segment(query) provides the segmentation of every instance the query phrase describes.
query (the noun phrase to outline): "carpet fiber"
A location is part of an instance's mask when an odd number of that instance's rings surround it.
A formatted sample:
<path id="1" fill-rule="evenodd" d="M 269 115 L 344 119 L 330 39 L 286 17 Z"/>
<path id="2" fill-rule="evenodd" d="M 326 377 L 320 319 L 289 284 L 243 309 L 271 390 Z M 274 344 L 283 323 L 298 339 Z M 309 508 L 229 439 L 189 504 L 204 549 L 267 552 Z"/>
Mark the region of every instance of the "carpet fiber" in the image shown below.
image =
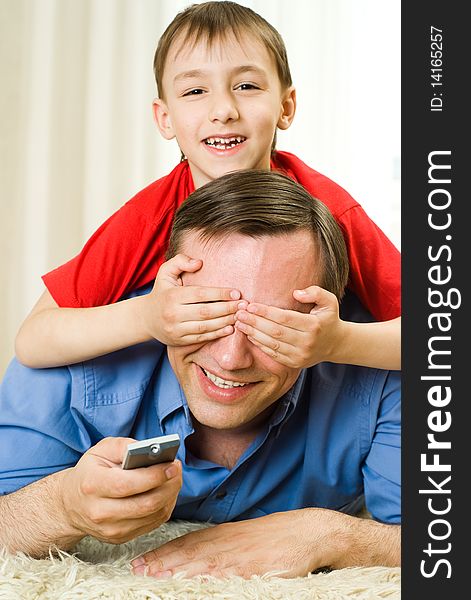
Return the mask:
<path id="1" fill-rule="evenodd" d="M 400 568 L 351 568 L 291 579 L 285 579 L 273 576 L 255 577 L 249 580 L 234 577 L 224 580 L 207 577 L 187 579 L 176 576 L 168 580 L 157 580 L 153 578 L 133 576 L 130 571 L 130 559 L 173 538 L 199 528 L 203 525 L 180 521 L 168 523 L 151 533 L 119 546 L 102 543 L 90 537 L 83 539 L 71 553 L 62 553 L 58 556 L 42 560 L 35 560 L 21 554 L 13 556 L 0 550 L 0 600 L 93 600 L 97 599 L 124 600 L 273 600 L 336 600 L 345 599 L 366 600 L 381 599 L 398 600 L 400 596 Z"/>

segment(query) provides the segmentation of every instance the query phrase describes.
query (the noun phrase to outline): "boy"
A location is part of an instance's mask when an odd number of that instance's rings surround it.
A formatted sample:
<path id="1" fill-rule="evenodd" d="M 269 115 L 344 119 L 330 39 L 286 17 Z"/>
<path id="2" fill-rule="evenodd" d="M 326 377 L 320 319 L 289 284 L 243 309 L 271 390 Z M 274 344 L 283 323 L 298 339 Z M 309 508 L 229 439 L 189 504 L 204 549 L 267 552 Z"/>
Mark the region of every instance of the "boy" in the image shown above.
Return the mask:
<path id="1" fill-rule="evenodd" d="M 43 277 L 47 289 L 23 324 L 15 342 L 18 358 L 30 367 L 46 367 L 78 362 L 154 338 L 168 345 L 199 343 L 233 333 L 235 327 L 247 334 L 251 341 L 282 364 L 298 367 L 310 366 L 324 360 L 391 369 L 400 369 L 400 253 L 368 218 L 356 202 L 337 185 L 311 169 L 291 154 L 274 150 L 276 128 L 287 129 L 295 116 L 296 100 L 283 41 L 274 28 L 254 12 L 233 2 L 209 2 L 190 7 L 177 15 L 160 39 L 154 62 L 159 98 L 154 101 L 154 116 L 161 134 L 167 139 L 176 138 L 185 158 L 171 173 L 140 192 L 99 228 L 76 258 Z M 380 323 L 359 324 L 340 321 L 336 297 L 317 287 L 293 291 L 294 298 L 313 307 L 307 315 L 243 301 L 238 290 L 182 286 L 181 273 L 198 271 L 202 264 L 198 258 L 179 255 L 162 265 L 174 211 L 195 188 L 230 171 L 255 168 L 276 169 L 289 175 L 326 204 L 342 226 L 349 252 L 351 288 Z M 158 272 L 151 294 L 120 301 L 123 296 L 153 280 Z"/>

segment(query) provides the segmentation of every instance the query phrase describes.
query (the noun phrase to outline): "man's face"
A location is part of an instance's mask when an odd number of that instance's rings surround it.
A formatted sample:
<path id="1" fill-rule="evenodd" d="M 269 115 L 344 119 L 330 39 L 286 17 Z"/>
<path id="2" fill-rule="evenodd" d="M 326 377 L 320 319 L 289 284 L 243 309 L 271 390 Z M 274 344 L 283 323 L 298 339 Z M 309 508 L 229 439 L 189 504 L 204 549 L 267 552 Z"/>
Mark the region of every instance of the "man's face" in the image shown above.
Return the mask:
<path id="1" fill-rule="evenodd" d="M 173 44 L 167 57 L 162 80 L 165 100 L 158 100 L 154 106 L 157 123 L 162 134 L 168 139 L 175 137 L 188 160 L 196 188 L 230 171 L 253 168 L 269 169 L 272 143 L 277 126 L 283 129 L 289 128 L 295 107 L 294 90 L 282 90 L 274 60 L 263 45 L 250 36 L 244 36 L 240 44 L 233 35 L 222 41 L 215 40 L 210 48 L 203 40 L 193 47 L 177 39 Z"/>
<path id="2" fill-rule="evenodd" d="M 191 413 L 202 424 L 215 429 L 238 430 L 249 424 L 293 386 L 301 370 L 284 366 L 269 357 L 249 341 L 245 334 L 237 330 L 233 334 L 204 344 L 168 348 L 169 359 L 186 396 Z M 214 241 L 207 244 L 202 243 L 194 232 L 187 233 L 181 252 L 204 261 L 202 268 L 194 273 L 184 273 L 184 285 L 218 286 L 239 289 L 244 300 L 262 303 L 286 309 L 306 311 L 310 308 L 295 301 L 292 295 L 293 289 L 301 289 L 320 281 L 316 267 L 318 259 L 312 234 L 307 231 L 299 231 L 291 234 L 255 239 L 241 235 L 231 235 L 227 239 Z"/>

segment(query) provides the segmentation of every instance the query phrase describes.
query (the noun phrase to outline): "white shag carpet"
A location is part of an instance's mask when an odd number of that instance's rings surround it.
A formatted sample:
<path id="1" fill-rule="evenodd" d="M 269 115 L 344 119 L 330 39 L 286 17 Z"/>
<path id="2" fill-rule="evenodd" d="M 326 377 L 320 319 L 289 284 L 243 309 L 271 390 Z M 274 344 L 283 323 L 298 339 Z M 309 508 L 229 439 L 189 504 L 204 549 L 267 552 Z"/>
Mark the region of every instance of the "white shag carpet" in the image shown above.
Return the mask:
<path id="1" fill-rule="evenodd" d="M 90 537 L 84 538 L 71 553 L 62 552 L 57 556 L 42 560 L 36 560 L 22 554 L 10 555 L 0 549 L 0 600 L 93 600 L 97 599 L 124 600 L 334 600 L 348 599 L 363 600 L 381 599 L 396 600 L 400 599 L 400 569 L 380 567 L 368 568 L 351 568 L 290 579 L 271 576 L 255 577 L 245 580 L 235 576 L 224 580 L 201 576 L 191 579 L 186 579 L 176 576 L 167 580 L 132 575 L 129 564 L 132 558 L 167 541 L 205 525 L 175 520 L 166 524 L 152 532 L 125 544 L 117 546 L 100 542 Z"/>

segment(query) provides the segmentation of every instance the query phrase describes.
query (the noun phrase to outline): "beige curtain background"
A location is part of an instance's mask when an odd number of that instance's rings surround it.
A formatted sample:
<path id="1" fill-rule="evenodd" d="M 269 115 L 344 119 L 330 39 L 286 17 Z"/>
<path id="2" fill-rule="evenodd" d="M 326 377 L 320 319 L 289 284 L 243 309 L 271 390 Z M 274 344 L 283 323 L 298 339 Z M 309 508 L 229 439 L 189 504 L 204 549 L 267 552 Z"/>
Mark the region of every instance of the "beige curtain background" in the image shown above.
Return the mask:
<path id="1" fill-rule="evenodd" d="M 1 183 L 0 194 L 0 377 L 14 353 L 13 342 L 17 328 L 44 289 L 40 276 L 75 255 L 98 225 L 145 185 L 168 172 L 180 158 L 176 143 L 162 140 L 153 123 L 150 106 L 156 91 L 151 67 L 158 38 L 176 13 L 190 3 L 173 0 L 0 0 L 1 131 L 0 162 Z M 298 94 L 298 113 L 291 129 L 279 135 L 278 148 L 296 152 L 303 160 L 347 189 L 400 248 L 400 0 L 260 0 L 240 3 L 251 7 L 277 27 L 285 41 Z"/>

